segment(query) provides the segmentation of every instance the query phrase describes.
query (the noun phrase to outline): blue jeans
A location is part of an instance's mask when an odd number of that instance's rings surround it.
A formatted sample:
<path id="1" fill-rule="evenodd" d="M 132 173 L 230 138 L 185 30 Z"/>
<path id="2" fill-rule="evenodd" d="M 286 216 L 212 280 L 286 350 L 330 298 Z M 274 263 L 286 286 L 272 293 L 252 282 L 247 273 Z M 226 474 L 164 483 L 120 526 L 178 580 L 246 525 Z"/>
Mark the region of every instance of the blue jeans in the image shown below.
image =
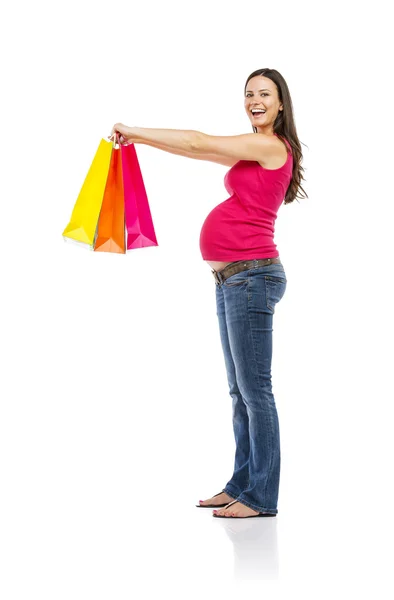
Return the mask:
<path id="1" fill-rule="evenodd" d="M 221 283 L 216 283 L 216 300 L 221 342 L 223 349 L 230 395 L 232 399 L 232 411 L 233 427 L 236 445 L 234 472 L 223 490 L 231 497 L 259 512 L 277 513 L 280 471 L 280 440 L 278 414 L 272 390 L 271 375 L 273 317 L 276 305 L 284 295 L 287 283 L 284 267 L 280 262 L 261 267 L 255 266 L 231 276 Z"/>

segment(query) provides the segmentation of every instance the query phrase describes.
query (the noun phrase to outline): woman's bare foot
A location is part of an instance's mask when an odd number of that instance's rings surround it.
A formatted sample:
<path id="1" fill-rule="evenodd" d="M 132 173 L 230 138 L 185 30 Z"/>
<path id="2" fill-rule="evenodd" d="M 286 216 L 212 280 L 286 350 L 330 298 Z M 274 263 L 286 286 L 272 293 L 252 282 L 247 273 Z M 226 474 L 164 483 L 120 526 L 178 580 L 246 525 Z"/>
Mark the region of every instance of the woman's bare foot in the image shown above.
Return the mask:
<path id="1" fill-rule="evenodd" d="M 241 502 L 237 501 L 229 507 L 224 507 L 220 509 L 214 509 L 212 512 L 219 516 L 232 517 L 248 517 L 257 515 L 259 512 L 244 505 Z"/>
<path id="2" fill-rule="evenodd" d="M 209 505 L 220 505 L 226 503 L 232 502 L 234 499 L 229 496 L 224 492 L 222 492 L 222 493 L 214 497 L 212 497 L 206 500 L 199 500 L 200 506 Z"/>

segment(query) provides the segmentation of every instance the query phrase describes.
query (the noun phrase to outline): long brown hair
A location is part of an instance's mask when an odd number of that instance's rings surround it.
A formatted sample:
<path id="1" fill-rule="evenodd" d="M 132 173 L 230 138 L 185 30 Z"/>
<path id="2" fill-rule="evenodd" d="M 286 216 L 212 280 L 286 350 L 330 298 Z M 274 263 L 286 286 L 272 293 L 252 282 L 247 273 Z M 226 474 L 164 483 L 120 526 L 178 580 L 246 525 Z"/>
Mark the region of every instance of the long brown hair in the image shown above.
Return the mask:
<path id="1" fill-rule="evenodd" d="M 305 179 L 301 172 L 305 170 L 301 165 L 303 156 L 301 149 L 301 145 L 298 138 L 294 120 L 292 103 L 290 93 L 286 82 L 282 75 L 275 69 L 264 68 L 252 72 L 247 79 L 244 91 L 244 96 L 248 82 L 252 78 L 260 75 L 268 78 L 272 80 L 277 88 L 279 99 L 283 106 L 283 110 L 279 111 L 273 127 L 274 131 L 278 137 L 282 137 L 286 139 L 292 147 L 293 157 L 293 167 L 292 178 L 285 196 L 284 204 L 288 204 L 297 198 L 299 189 L 303 191 L 305 195 L 298 196 L 301 198 L 309 197 L 301 185 L 301 180 Z M 257 133 L 257 128 L 253 127 L 253 131 Z"/>

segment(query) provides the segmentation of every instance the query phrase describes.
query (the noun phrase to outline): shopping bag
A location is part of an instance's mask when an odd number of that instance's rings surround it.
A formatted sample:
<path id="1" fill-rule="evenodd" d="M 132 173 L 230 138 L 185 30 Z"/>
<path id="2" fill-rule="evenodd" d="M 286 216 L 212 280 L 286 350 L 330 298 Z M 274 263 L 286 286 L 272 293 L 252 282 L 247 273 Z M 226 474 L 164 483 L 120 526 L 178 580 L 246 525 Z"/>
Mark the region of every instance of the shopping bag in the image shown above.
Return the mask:
<path id="1" fill-rule="evenodd" d="M 69 223 L 64 230 L 62 235 L 65 241 L 74 241 L 92 249 L 107 179 L 112 152 L 112 144 L 103 138 L 100 143 L 74 206 Z"/>
<path id="2" fill-rule="evenodd" d="M 135 145 L 132 143 L 127 145 L 121 145 L 122 166 L 125 212 L 125 222 L 127 238 L 127 250 L 151 246 L 158 246 L 147 196 L 144 183 L 137 156 Z"/>
<path id="3" fill-rule="evenodd" d="M 98 222 L 94 244 L 94 251 L 101 251 L 117 253 L 125 253 L 125 211 L 122 170 L 122 157 L 119 146 L 116 148 L 117 136 L 113 144 L 110 164 Z"/>
<path id="4" fill-rule="evenodd" d="M 102 139 L 74 207 L 70 221 L 63 233 L 64 241 L 73 241 L 96 251 L 124 253 L 128 250 L 150 246 L 158 246 L 145 187 L 134 144 L 120 145 L 116 132 L 113 142 Z"/>

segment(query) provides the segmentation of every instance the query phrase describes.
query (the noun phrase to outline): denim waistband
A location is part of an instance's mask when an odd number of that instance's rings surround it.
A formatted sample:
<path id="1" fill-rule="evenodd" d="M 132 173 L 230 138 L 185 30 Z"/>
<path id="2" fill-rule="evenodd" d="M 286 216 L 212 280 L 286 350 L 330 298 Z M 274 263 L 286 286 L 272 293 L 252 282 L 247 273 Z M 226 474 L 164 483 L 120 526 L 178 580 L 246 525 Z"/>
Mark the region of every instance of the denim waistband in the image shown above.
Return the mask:
<path id="1" fill-rule="evenodd" d="M 220 271 L 211 270 L 214 277 L 216 283 L 221 283 L 231 276 L 241 271 L 249 269 L 256 268 L 273 264 L 282 264 L 279 257 L 272 257 L 272 258 L 235 261 L 229 264 L 223 269 Z"/>

